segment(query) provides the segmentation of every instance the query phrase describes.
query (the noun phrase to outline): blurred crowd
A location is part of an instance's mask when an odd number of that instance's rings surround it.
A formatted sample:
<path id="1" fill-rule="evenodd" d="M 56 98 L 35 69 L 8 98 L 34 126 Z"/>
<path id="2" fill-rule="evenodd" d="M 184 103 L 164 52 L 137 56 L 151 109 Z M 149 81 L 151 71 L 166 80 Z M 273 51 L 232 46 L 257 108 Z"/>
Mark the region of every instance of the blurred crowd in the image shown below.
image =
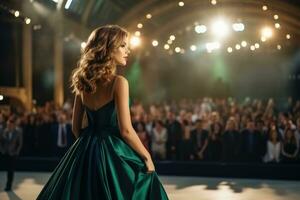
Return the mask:
<path id="1" fill-rule="evenodd" d="M 155 160 L 216 161 L 229 162 L 300 163 L 299 143 L 300 139 L 300 100 L 294 100 L 288 97 L 285 101 L 277 102 L 273 99 L 254 99 L 246 98 L 242 100 L 231 98 L 200 98 L 195 100 L 189 99 L 145 105 L 136 100 L 130 105 L 133 126 L 144 145 L 151 153 Z M 22 133 L 21 146 L 19 150 L 20 156 L 52 156 L 59 157 L 63 155 L 75 140 L 71 130 L 72 102 L 68 101 L 61 107 L 56 107 L 52 101 L 41 107 L 36 107 L 32 113 L 14 113 L 10 111 L 0 110 L 0 142 L 10 126 Z"/>

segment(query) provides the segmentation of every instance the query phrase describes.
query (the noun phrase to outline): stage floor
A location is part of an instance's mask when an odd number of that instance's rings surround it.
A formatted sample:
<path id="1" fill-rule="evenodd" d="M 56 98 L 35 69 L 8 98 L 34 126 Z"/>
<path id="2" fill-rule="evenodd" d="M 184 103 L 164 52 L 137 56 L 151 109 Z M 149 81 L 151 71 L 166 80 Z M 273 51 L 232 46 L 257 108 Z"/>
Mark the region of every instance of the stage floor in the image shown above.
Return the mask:
<path id="1" fill-rule="evenodd" d="M 161 176 L 159 176 L 171 200 L 256 200 L 260 199 L 281 200 L 281 199 L 288 200 L 300 200 L 300 181 L 263 180 L 251 179 L 240 179 L 218 178 L 194 177 Z M 0 173 L 0 200 L 31 200 L 35 199 L 37 195 L 50 176 L 50 173 L 17 172 L 15 175 L 14 187 L 12 192 L 5 192 L 4 189 L 6 179 L 6 175 L 2 170 Z"/>

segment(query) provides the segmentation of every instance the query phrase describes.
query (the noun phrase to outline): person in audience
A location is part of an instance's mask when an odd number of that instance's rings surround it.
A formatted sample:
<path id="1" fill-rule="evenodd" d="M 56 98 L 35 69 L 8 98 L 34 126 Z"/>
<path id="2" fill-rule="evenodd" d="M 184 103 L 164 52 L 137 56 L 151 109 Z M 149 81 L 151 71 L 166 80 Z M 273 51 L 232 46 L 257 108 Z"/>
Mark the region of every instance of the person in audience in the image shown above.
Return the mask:
<path id="1" fill-rule="evenodd" d="M 255 132 L 257 133 L 259 140 L 256 148 L 257 148 L 259 159 L 260 163 L 263 159 L 263 158 L 267 151 L 267 144 L 268 138 L 267 129 L 264 124 L 264 121 L 261 119 L 257 119 L 255 123 L 256 123 L 255 128 Z"/>
<path id="2" fill-rule="evenodd" d="M 23 142 L 23 138 L 22 133 L 20 129 L 16 128 L 16 123 L 15 119 L 11 117 L 12 118 L 8 119 L 6 128 L 4 130 L 0 135 L 0 150 L 3 155 L 4 165 L 5 163 L 5 168 L 7 172 L 7 180 L 6 184 L 5 191 L 10 191 L 12 188 L 13 181 L 14 177 L 14 173 L 17 159 L 22 147 Z"/>
<path id="3" fill-rule="evenodd" d="M 179 153 L 180 153 L 178 148 L 182 137 L 182 132 L 183 132 L 181 124 L 177 121 L 175 113 L 171 112 L 168 112 L 167 116 L 166 125 L 168 137 L 167 144 L 166 142 L 167 148 L 167 159 L 174 160 L 178 159 L 179 157 Z"/>
<path id="4" fill-rule="evenodd" d="M 221 141 L 222 141 L 222 160 L 226 162 L 238 161 L 239 157 L 238 158 L 240 151 L 240 134 L 234 117 L 230 117 L 226 123 L 225 132 L 223 133 Z"/>
<path id="5" fill-rule="evenodd" d="M 246 129 L 242 130 L 241 133 L 241 160 L 245 162 L 259 162 L 260 157 L 259 155 L 259 151 L 260 149 L 258 148 L 260 141 L 260 137 L 259 133 L 255 131 L 255 123 L 251 120 L 250 120 L 247 122 Z"/>
<path id="6" fill-rule="evenodd" d="M 58 114 L 58 122 L 52 126 L 52 134 L 54 141 L 54 148 L 57 156 L 61 158 L 65 153 L 71 145 L 74 139 L 73 136 L 71 126 L 71 124 L 68 124 L 66 120 L 66 114 L 63 112 L 62 112 Z"/>
<path id="7" fill-rule="evenodd" d="M 279 138 L 279 134 L 275 126 L 272 126 L 269 133 L 269 138 L 267 142 L 267 152 L 264 158 L 264 162 L 269 163 L 269 162 L 276 163 L 280 162 L 280 161 L 281 143 Z"/>
<path id="8" fill-rule="evenodd" d="M 222 124 L 217 122 L 213 124 L 209 133 L 208 142 L 207 152 L 208 152 L 207 156 L 209 161 L 219 161 L 221 160 L 222 150 L 222 144 L 221 140 L 222 132 Z"/>
<path id="9" fill-rule="evenodd" d="M 152 152 L 154 159 L 159 160 L 164 160 L 166 157 L 166 147 L 167 137 L 168 137 L 166 128 L 164 126 L 162 121 L 159 120 L 155 122 L 155 126 L 152 133 L 152 144 L 151 149 L 152 147 Z"/>
<path id="10" fill-rule="evenodd" d="M 179 159 L 182 160 L 194 160 L 193 142 L 191 136 L 191 125 L 187 120 L 183 120 L 182 128 L 183 132 L 182 138 L 179 145 L 179 150 L 180 154 Z"/>
<path id="11" fill-rule="evenodd" d="M 205 158 L 205 153 L 208 143 L 208 133 L 209 133 L 207 129 L 204 129 L 205 125 L 205 121 L 203 120 L 198 119 L 196 122 L 196 128 L 191 131 L 191 135 L 193 143 L 194 151 L 194 155 L 196 160 L 204 160 Z"/>
<path id="12" fill-rule="evenodd" d="M 282 162 L 285 163 L 295 163 L 296 161 L 299 150 L 299 145 L 296 140 L 295 134 L 295 130 L 293 129 L 286 129 L 284 133 L 284 138 L 282 142 L 281 155 L 282 153 Z"/>

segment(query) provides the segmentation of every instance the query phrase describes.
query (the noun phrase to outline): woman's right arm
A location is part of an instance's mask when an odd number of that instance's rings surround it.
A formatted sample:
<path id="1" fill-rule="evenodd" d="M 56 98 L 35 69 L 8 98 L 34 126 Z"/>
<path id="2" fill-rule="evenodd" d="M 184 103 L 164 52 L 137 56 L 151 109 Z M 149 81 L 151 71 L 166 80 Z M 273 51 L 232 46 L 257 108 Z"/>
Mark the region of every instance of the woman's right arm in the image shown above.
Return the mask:
<path id="1" fill-rule="evenodd" d="M 125 142 L 135 150 L 145 162 L 146 166 L 147 166 L 148 172 L 154 171 L 155 169 L 150 155 L 140 140 L 138 136 L 132 126 L 130 114 L 129 103 L 129 89 L 128 82 L 124 77 L 120 76 L 118 76 L 115 84 L 114 95 L 116 104 L 118 120 L 121 135 Z"/>
<path id="2" fill-rule="evenodd" d="M 72 131 L 76 139 L 79 137 L 80 131 L 82 124 L 83 117 L 84 111 L 80 95 L 76 95 L 75 98 L 73 107 L 72 122 Z"/>

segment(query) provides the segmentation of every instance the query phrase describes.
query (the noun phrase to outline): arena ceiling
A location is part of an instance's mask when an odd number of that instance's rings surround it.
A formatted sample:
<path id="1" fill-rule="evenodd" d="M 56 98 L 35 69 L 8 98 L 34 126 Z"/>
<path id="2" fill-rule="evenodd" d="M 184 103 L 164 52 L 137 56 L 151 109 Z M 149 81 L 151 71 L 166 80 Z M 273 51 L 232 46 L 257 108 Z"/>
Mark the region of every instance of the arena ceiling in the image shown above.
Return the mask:
<path id="1" fill-rule="evenodd" d="M 62 23 L 65 28 L 65 34 L 67 35 L 71 33 L 82 39 L 86 38 L 93 28 L 106 24 L 118 24 L 124 26 L 132 33 L 139 31 L 144 43 L 151 45 L 151 41 L 158 40 L 160 44 L 165 44 L 171 34 L 176 35 L 176 43 L 181 44 L 187 40 L 191 41 L 196 40 L 193 36 L 195 33 L 194 29 L 196 25 L 203 24 L 208 26 L 216 18 L 224 18 L 231 23 L 241 22 L 245 24 L 245 31 L 237 37 L 234 36 L 225 41 L 229 43 L 241 38 L 246 38 L 253 41 L 259 40 L 259 33 L 262 27 L 267 25 L 273 27 L 276 32 L 276 43 L 280 43 L 286 40 L 287 35 L 291 36 L 291 44 L 300 44 L 300 3 L 296 0 L 186 0 L 182 1 L 184 5 L 180 6 L 178 0 L 76 0 L 25 0 L 21 2 L 17 0 L 11 0 L 0 2 L 15 9 L 19 9 L 32 18 L 32 23 L 38 23 L 40 15 L 44 15 L 51 23 L 54 26 L 58 24 L 57 18 L 50 16 L 59 11 L 62 17 Z M 276 29 L 274 27 L 275 23 L 279 23 L 281 27 Z M 203 34 L 202 39 L 209 39 L 209 36 Z M 141 29 L 136 26 L 141 23 L 143 26 Z M 267 6 L 267 9 L 263 10 L 263 6 Z M 145 17 L 150 14 L 151 18 Z M 277 15 L 278 19 L 273 18 Z"/>

